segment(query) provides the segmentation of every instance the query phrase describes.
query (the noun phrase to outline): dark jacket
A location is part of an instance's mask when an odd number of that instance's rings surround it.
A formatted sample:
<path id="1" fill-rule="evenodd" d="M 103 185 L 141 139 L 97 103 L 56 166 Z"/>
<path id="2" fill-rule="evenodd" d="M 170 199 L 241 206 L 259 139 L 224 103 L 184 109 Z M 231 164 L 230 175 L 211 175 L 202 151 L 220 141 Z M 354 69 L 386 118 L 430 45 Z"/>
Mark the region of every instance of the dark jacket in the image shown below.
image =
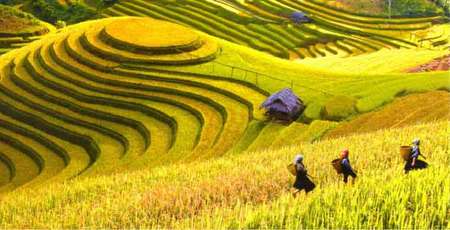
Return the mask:
<path id="1" fill-rule="evenodd" d="M 341 160 L 342 169 L 343 173 L 343 180 L 346 184 L 348 180 L 349 175 L 350 176 L 353 176 L 351 177 L 356 178 L 357 176 L 350 164 L 350 162 L 348 158 L 345 158 Z"/>
<path id="2" fill-rule="evenodd" d="M 302 163 L 297 163 L 296 166 L 297 173 L 296 175 L 296 179 L 293 186 L 297 189 L 301 190 L 304 189 L 305 189 L 306 192 L 310 192 L 311 191 L 315 188 L 315 184 L 309 179 L 307 175 L 307 171 Z"/>
<path id="3" fill-rule="evenodd" d="M 424 169 L 428 167 L 428 163 L 427 163 L 424 161 L 418 159 L 419 155 L 421 155 L 420 149 L 419 146 L 415 145 L 413 147 L 412 145 L 411 155 L 409 159 L 405 163 L 404 169 L 405 173 L 407 173 L 411 170 L 422 169 Z M 415 164 L 414 166 L 412 165 L 414 158 L 415 160 Z"/>
<path id="4" fill-rule="evenodd" d="M 343 158 L 345 159 L 342 159 L 341 163 L 344 175 L 345 174 L 350 174 L 354 173 L 354 171 L 350 164 L 350 162 L 348 158 Z"/>

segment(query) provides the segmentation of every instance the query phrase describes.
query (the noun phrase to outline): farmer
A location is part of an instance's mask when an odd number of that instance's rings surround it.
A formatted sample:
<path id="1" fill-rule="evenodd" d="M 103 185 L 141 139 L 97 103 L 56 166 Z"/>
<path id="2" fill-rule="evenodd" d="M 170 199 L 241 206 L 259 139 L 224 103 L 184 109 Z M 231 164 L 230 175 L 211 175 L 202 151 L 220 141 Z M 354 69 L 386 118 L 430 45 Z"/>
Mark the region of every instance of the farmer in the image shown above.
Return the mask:
<path id="1" fill-rule="evenodd" d="M 411 170 L 418 169 L 422 169 L 427 167 L 428 165 L 427 163 L 418 159 L 419 156 L 422 155 L 419 147 L 420 143 L 420 139 L 417 138 L 413 140 L 412 145 L 411 154 L 409 158 L 406 162 L 404 168 L 405 174 L 406 174 Z"/>
<path id="2" fill-rule="evenodd" d="M 351 181 L 354 182 L 354 181 L 357 176 L 350 164 L 349 157 L 348 159 L 349 154 L 349 150 L 348 149 L 344 149 L 340 154 L 341 164 L 342 168 L 342 172 L 344 176 L 343 180 L 345 184 L 346 183 L 348 182 L 348 177 L 351 176 L 352 176 L 353 180 Z"/>
<path id="3" fill-rule="evenodd" d="M 294 197 L 300 192 L 300 191 L 304 189 L 306 194 L 311 191 L 315 188 L 315 184 L 310 180 L 308 176 L 307 171 L 303 163 L 303 155 L 298 154 L 300 155 L 296 155 L 293 161 L 294 166 L 295 164 L 296 174 L 296 179 L 293 185 L 293 187 L 297 190 L 293 193 Z"/>

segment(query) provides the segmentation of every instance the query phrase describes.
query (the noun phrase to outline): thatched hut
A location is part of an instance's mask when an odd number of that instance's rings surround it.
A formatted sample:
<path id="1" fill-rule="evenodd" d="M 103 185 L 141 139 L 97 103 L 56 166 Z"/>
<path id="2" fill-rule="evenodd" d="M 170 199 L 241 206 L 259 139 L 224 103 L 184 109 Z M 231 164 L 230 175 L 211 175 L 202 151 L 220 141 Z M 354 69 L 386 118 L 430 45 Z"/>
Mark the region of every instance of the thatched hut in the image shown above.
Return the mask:
<path id="1" fill-rule="evenodd" d="M 312 21 L 306 14 L 300 11 L 295 11 L 290 14 L 290 20 L 295 23 L 299 24 L 300 23 L 307 23 Z"/>
<path id="2" fill-rule="evenodd" d="M 302 112 L 304 111 L 305 107 L 301 99 L 296 95 L 294 93 L 291 89 L 286 88 L 272 95 L 268 98 L 264 102 L 261 107 L 266 109 L 266 115 L 273 120 L 276 120 L 286 122 L 291 122 L 298 119 Z"/>

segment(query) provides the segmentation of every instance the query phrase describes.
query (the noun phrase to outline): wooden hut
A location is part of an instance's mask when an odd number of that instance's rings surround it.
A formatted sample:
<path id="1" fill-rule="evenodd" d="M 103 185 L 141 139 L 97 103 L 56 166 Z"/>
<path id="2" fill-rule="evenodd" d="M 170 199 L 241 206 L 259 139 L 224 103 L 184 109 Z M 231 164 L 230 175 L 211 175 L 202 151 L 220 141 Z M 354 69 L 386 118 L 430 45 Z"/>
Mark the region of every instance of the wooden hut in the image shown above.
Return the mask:
<path id="1" fill-rule="evenodd" d="M 261 107 L 266 109 L 266 115 L 273 120 L 276 120 L 284 122 L 291 122 L 298 119 L 302 112 L 304 111 L 305 107 L 301 99 L 296 95 L 294 93 L 291 89 L 287 88 L 274 94 L 267 98 L 261 106 Z"/>
<path id="2" fill-rule="evenodd" d="M 300 11 L 296 11 L 291 13 L 290 18 L 291 21 L 297 24 L 302 23 L 308 23 L 312 21 L 306 14 Z"/>

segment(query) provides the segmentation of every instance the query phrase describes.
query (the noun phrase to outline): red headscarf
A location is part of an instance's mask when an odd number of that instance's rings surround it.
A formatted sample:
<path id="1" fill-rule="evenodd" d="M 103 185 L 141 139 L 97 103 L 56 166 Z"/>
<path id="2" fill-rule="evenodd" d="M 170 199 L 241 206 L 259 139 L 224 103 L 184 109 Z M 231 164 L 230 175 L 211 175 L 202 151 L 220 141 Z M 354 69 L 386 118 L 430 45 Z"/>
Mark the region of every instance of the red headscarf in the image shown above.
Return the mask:
<path id="1" fill-rule="evenodd" d="M 349 154 L 349 150 L 347 149 L 345 149 L 341 151 L 340 156 L 342 158 L 347 158 Z"/>

